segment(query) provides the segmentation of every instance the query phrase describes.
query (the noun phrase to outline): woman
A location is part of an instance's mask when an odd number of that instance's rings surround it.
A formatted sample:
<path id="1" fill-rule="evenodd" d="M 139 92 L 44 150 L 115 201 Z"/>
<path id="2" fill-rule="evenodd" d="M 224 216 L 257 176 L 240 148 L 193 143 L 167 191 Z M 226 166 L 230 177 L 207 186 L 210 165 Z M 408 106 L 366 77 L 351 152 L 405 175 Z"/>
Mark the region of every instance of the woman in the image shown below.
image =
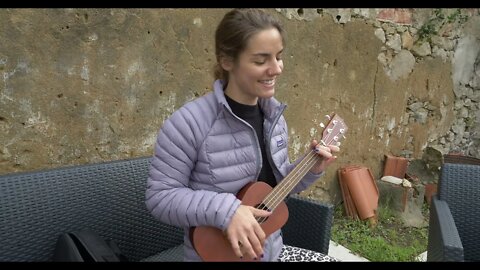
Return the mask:
<path id="1" fill-rule="evenodd" d="M 217 64 L 213 91 L 186 104 L 175 112 L 164 123 L 159 133 L 155 146 L 155 151 L 150 168 L 146 196 L 146 205 L 154 217 L 165 223 L 185 228 L 184 244 L 185 261 L 201 261 L 190 240 L 189 228 L 199 226 L 212 226 L 223 230 L 238 258 L 250 258 L 266 261 L 278 260 L 283 244 L 280 229 L 267 237 L 255 217 L 268 217 L 271 212 L 244 205 L 236 196 L 239 190 L 247 184 L 258 179 L 274 186 L 286 176 L 298 162 L 291 164 L 288 158 L 288 135 L 286 122 L 282 114 L 286 107 L 274 98 L 276 80 L 283 70 L 284 31 L 278 19 L 260 10 L 250 9 L 236 9 L 227 13 L 217 27 L 215 38 Z M 312 146 L 321 157 L 291 193 L 297 193 L 305 189 L 321 176 L 326 167 L 337 158 L 331 153 L 339 151 L 338 146 L 321 146 L 313 139 Z"/>

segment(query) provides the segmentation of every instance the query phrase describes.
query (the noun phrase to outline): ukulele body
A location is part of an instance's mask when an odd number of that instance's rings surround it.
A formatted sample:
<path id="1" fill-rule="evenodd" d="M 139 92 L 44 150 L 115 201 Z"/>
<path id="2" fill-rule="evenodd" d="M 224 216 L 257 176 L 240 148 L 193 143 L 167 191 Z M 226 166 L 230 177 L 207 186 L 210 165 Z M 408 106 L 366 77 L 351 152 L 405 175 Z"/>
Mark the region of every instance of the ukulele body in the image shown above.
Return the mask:
<path id="1" fill-rule="evenodd" d="M 254 261 L 253 258 L 249 258 L 245 257 L 241 259 L 234 253 L 233 249 L 224 232 L 216 227 L 208 226 L 198 226 L 190 229 L 190 235 L 193 246 L 203 261 Z M 272 191 L 272 187 L 263 182 L 255 182 L 248 184 L 239 191 L 237 198 L 241 200 L 243 205 L 254 206 L 252 207 L 261 208 L 263 201 L 268 194 Z M 279 205 L 274 209 L 271 215 L 266 218 L 260 225 L 264 231 L 267 237 L 279 229 L 282 228 L 288 219 L 288 209 L 284 201 L 281 201 Z"/>

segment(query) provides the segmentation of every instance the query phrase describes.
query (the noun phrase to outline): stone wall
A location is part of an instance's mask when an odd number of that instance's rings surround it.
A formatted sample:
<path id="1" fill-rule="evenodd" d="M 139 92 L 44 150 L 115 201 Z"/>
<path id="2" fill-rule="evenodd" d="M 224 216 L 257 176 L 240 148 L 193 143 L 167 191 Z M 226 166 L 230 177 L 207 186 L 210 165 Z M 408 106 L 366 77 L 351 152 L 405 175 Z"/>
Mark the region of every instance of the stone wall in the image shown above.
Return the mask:
<path id="1" fill-rule="evenodd" d="M 0 14 L 0 81 L 0 174 L 152 155 L 154 139 L 165 118 L 187 101 L 209 92 L 213 81 L 212 68 L 215 61 L 213 38 L 216 25 L 227 10 L 223 9 L 1 9 Z M 340 197 L 335 169 L 348 164 L 360 164 L 370 167 L 376 176 L 381 176 L 384 154 L 390 154 L 407 157 L 413 160 L 424 159 L 426 149 L 446 153 L 452 150 L 479 157 L 480 133 L 479 116 L 480 86 L 480 18 L 478 9 L 272 9 L 268 11 L 282 18 L 287 32 L 287 45 L 284 55 L 285 69 L 277 85 L 277 97 L 288 105 L 285 115 L 289 124 L 291 160 L 301 155 L 313 137 L 318 138 L 323 115 L 333 112 L 339 113 L 350 127 L 337 163 L 331 167 L 324 178 L 306 191 L 305 195 L 328 201 L 338 201 Z"/>

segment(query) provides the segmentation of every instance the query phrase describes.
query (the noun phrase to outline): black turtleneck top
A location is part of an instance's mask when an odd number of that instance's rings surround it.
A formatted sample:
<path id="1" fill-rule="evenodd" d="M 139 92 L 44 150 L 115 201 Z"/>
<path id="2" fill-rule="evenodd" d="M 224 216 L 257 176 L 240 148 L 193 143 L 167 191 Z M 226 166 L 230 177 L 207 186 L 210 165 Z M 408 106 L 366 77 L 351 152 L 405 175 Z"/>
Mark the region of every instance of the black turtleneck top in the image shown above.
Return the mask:
<path id="1" fill-rule="evenodd" d="M 226 95 L 225 96 L 227 101 L 234 114 L 248 123 L 253 127 L 256 133 L 260 147 L 262 156 L 262 168 L 258 180 L 265 182 L 272 187 L 276 187 L 276 180 L 269 162 L 268 162 L 265 145 L 263 125 L 264 117 L 263 111 L 260 109 L 259 105 L 247 105 L 239 103 L 235 101 Z"/>

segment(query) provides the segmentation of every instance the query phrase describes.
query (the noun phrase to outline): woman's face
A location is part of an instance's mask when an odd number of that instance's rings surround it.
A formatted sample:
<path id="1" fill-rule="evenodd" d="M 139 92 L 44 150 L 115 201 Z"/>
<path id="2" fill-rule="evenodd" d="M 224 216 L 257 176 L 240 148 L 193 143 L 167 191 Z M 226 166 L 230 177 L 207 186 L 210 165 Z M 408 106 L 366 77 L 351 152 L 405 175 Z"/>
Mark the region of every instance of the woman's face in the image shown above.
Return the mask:
<path id="1" fill-rule="evenodd" d="M 240 103 L 251 105 L 255 105 L 259 97 L 262 98 L 268 98 L 274 96 L 276 79 L 282 73 L 283 67 L 283 63 L 281 56 L 283 49 L 282 37 L 276 28 L 263 30 L 254 35 L 250 38 L 244 51 L 240 53 L 239 57 L 235 62 L 231 61 L 225 61 L 221 66 L 229 72 L 229 80 L 227 88 L 225 92 L 229 97 Z"/>

